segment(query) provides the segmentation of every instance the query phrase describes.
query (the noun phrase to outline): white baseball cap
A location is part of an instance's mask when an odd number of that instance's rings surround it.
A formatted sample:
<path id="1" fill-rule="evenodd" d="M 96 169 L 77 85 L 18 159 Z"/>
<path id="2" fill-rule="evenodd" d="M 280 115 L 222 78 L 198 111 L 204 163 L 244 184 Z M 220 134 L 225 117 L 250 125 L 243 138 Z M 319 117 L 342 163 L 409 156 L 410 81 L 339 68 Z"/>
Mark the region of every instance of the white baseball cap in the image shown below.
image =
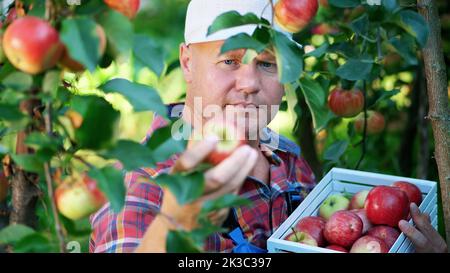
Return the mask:
<path id="1" fill-rule="evenodd" d="M 252 24 L 239 26 L 218 31 L 209 36 L 207 35 L 209 27 L 219 15 L 231 11 L 236 11 L 242 15 L 249 13 L 253 13 L 271 22 L 273 12 L 268 0 L 191 0 L 188 6 L 185 25 L 185 43 L 188 45 L 192 43 L 208 42 L 212 41 L 225 40 L 240 33 L 246 33 L 251 36 L 258 25 Z M 283 33 L 292 40 L 292 34 L 281 30 L 279 27 L 275 25 L 275 29 Z M 274 4 L 278 1 L 275 0 Z"/>

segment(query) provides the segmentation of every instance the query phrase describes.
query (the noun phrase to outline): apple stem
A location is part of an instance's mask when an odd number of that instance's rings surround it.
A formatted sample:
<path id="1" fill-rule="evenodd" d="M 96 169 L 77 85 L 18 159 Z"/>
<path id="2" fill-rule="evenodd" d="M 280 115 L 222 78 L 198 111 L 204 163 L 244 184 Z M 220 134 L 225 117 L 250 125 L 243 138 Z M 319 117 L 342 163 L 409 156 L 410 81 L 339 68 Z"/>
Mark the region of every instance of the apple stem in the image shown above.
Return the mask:
<path id="1" fill-rule="evenodd" d="M 48 196 L 51 203 L 51 207 L 55 225 L 55 229 L 58 238 L 60 250 L 61 253 L 66 253 L 66 248 L 62 227 L 59 219 L 59 215 L 56 206 L 56 202 L 54 196 L 53 183 L 51 173 L 51 166 L 49 161 L 44 163 L 45 176 L 48 190 Z M 51 103 L 47 102 L 46 105 L 47 112 L 44 115 L 45 126 L 46 132 L 52 138 L 52 127 L 51 112 L 52 110 Z"/>
<path id="2" fill-rule="evenodd" d="M 299 241 L 299 239 L 296 232 L 294 228 L 293 227 L 291 228 L 297 241 Z"/>

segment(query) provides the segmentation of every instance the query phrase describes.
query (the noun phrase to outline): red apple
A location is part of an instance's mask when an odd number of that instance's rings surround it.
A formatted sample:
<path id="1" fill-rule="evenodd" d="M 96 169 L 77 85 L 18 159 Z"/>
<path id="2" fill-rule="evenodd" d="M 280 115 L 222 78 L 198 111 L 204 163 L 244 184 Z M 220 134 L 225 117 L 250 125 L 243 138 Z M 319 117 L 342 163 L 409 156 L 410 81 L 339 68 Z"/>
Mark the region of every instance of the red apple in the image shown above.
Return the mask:
<path id="1" fill-rule="evenodd" d="M 315 35 L 320 35 L 335 34 L 339 32 L 339 29 L 335 27 L 333 27 L 326 23 L 321 23 L 315 26 L 311 29 L 311 33 Z"/>
<path id="2" fill-rule="evenodd" d="M 385 127 L 385 119 L 383 115 L 378 112 L 374 111 L 368 111 L 367 126 L 367 133 L 370 134 L 377 134 L 383 131 Z M 360 113 L 357 117 L 354 124 L 356 132 L 361 133 L 363 133 L 364 127 L 364 113 Z"/>
<path id="3" fill-rule="evenodd" d="M 318 0 L 279 0 L 275 5 L 275 20 L 278 25 L 283 29 L 288 32 L 295 33 L 301 31 L 313 18 L 316 14 L 318 9 Z"/>
<path id="4" fill-rule="evenodd" d="M 366 198 L 369 192 L 369 190 L 363 190 L 358 192 L 351 198 L 350 203 L 349 209 L 363 209 Z"/>
<path id="5" fill-rule="evenodd" d="M 297 224 L 295 228 L 295 230 L 307 233 L 308 234 L 314 238 L 317 243 L 318 246 L 323 246 L 325 245 L 325 241 L 324 237 L 323 232 L 326 222 L 323 218 L 315 216 L 307 216 L 309 217 L 302 218 Z"/>
<path id="6" fill-rule="evenodd" d="M 57 207 L 61 214 L 70 219 L 77 220 L 88 216 L 102 207 L 107 201 L 102 192 L 97 188 L 96 181 L 91 178 L 85 173 L 83 174 L 73 174 L 72 176 L 68 177 L 59 185 L 55 191 L 55 198 Z"/>
<path id="7" fill-rule="evenodd" d="M 400 233 L 399 231 L 392 227 L 380 225 L 372 228 L 368 231 L 368 235 L 370 235 L 378 238 L 383 240 L 386 244 L 389 249 L 393 246 L 398 237 L 399 237 Z"/>
<path id="8" fill-rule="evenodd" d="M 333 89 L 328 97 L 328 105 L 331 111 L 338 116 L 343 117 L 354 117 L 363 110 L 364 104 L 364 98 L 363 93 L 359 90 L 346 90 L 338 88 Z"/>
<path id="9" fill-rule="evenodd" d="M 29 74 L 37 74 L 54 66 L 59 60 L 63 52 L 63 45 L 60 41 L 58 32 L 46 21 L 36 17 L 28 16 L 15 20 L 5 31 L 3 39 L 3 46 L 6 56 L 15 67 Z"/>
<path id="10" fill-rule="evenodd" d="M 400 220 L 407 219 L 409 211 L 409 199 L 405 192 L 395 187 L 385 186 L 377 186 L 371 190 L 366 198 L 365 207 L 368 219 L 375 225 L 387 225 L 393 227 L 397 227 Z"/>
<path id="11" fill-rule="evenodd" d="M 390 252 L 388 247 L 384 241 L 376 237 L 368 235 L 367 235 L 360 238 L 355 242 L 351 248 L 350 253 L 386 253 Z"/>
<path id="12" fill-rule="evenodd" d="M 330 245 L 325 248 L 341 252 L 348 253 L 348 250 L 338 245 Z"/>
<path id="13" fill-rule="evenodd" d="M 140 5 L 140 0 L 104 0 L 105 3 L 111 8 L 121 13 L 131 19 L 133 19 L 136 15 L 139 9 Z"/>
<path id="14" fill-rule="evenodd" d="M 206 161 L 214 165 L 217 165 L 228 157 L 239 147 L 246 143 L 245 138 L 244 132 L 238 129 L 236 125 L 230 122 L 221 121 L 220 119 L 211 119 L 204 125 L 203 132 L 204 137 L 207 137 L 213 135 L 217 136 L 219 140 L 215 150 L 209 154 Z"/>
<path id="15" fill-rule="evenodd" d="M 73 72 L 81 72 L 85 70 L 85 68 L 82 64 L 75 60 L 70 56 L 66 47 L 64 47 L 64 50 L 63 55 L 60 61 L 60 64 L 65 68 Z M 96 24 L 96 36 L 97 36 L 99 40 L 98 55 L 101 56 L 103 55 L 106 49 L 106 44 L 107 42 L 105 33 L 103 29 L 100 25 Z"/>
<path id="16" fill-rule="evenodd" d="M 363 223 L 361 219 L 354 213 L 349 211 L 339 211 L 334 213 L 328 221 L 325 226 L 324 235 L 327 241 L 331 244 L 335 244 L 344 247 L 349 247 L 362 235 Z"/>
<path id="17" fill-rule="evenodd" d="M 286 236 L 285 240 L 296 242 L 313 246 L 318 246 L 317 242 L 312 236 L 307 233 L 298 231 L 295 231 Z"/>
<path id="18" fill-rule="evenodd" d="M 347 210 L 349 206 L 350 201 L 343 195 L 341 194 L 332 194 L 325 199 L 319 208 L 319 216 L 325 219 L 325 220 L 329 220 L 330 218 L 336 211 Z"/>
<path id="19" fill-rule="evenodd" d="M 411 183 L 403 181 L 397 181 L 392 184 L 392 186 L 396 187 L 404 191 L 407 195 L 410 203 L 415 203 L 418 207 L 422 201 L 422 194 L 419 188 L 415 185 Z"/>
<path id="20" fill-rule="evenodd" d="M 373 226 L 371 222 L 369 220 L 364 209 L 355 209 L 349 211 L 353 212 L 361 219 L 363 223 L 363 227 L 362 234 L 364 234 Z"/>

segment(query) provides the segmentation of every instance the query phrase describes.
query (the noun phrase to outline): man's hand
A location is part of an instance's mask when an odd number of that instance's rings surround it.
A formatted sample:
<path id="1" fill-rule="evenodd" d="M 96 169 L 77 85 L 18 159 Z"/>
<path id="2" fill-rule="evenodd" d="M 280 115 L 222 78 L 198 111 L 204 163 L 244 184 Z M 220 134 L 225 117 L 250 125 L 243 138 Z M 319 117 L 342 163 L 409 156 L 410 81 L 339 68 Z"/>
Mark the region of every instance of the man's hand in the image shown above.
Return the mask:
<path id="1" fill-rule="evenodd" d="M 193 229 L 196 225 L 196 220 L 204 201 L 217 198 L 226 194 L 234 193 L 238 193 L 246 177 L 255 166 L 257 157 L 257 152 L 248 145 L 243 145 L 237 149 L 226 159 L 216 166 L 205 172 L 205 190 L 203 196 L 198 200 L 192 203 L 181 206 L 177 203 L 176 199 L 168 189 L 164 189 L 164 195 L 161 210 L 162 213 L 169 216 L 189 230 Z M 204 160 L 215 148 L 217 143 L 217 139 L 209 138 L 189 146 L 187 150 L 177 159 L 171 171 L 173 173 L 192 170 Z M 229 209 L 223 209 L 210 215 L 210 220 L 216 225 L 221 225 L 228 214 Z"/>
<path id="2" fill-rule="evenodd" d="M 442 253 L 447 252 L 447 246 L 445 241 L 433 227 L 430 222 L 430 218 L 428 214 L 424 213 L 421 213 L 417 206 L 413 202 L 410 205 L 410 212 L 413 220 L 416 225 L 416 227 L 413 226 L 406 221 L 402 219 L 399 223 L 399 227 L 402 232 L 410 239 L 418 253 Z"/>

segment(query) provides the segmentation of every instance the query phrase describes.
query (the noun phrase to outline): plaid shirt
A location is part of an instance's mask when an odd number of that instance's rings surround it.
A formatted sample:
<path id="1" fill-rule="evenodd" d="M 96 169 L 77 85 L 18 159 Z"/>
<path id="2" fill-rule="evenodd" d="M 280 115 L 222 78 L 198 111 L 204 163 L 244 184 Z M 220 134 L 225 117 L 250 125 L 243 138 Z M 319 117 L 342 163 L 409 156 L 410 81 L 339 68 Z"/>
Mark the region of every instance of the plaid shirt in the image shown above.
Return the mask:
<path id="1" fill-rule="evenodd" d="M 238 223 L 248 241 L 261 248 L 265 249 L 267 240 L 271 235 L 288 217 L 288 204 L 285 193 L 294 190 L 298 192 L 301 200 L 312 190 L 316 183 L 314 175 L 307 163 L 300 154 L 300 150 L 298 146 L 286 138 L 278 135 L 266 128 L 269 133 L 273 136 L 279 137 L 278 147 L 273 147 L 268 143 L 261 142 L 260 146 L 263 153 L 268 159 L 270 164 L 270 183 L 266 184 L 256 178 L 248 176 L 245 181 L 239 195 L 244 198 L 250 199 L 253 205 L 233 208 Z M 92 227 L 92 231 L 89 248 L 91 252 L 132 252 L 137 247 L 160 207 L 163 198 L 161 188 L 154 183 L 148 183 L 160 173 L 167 173 L 179 155 L 174 155 L 167 160 L 157 164 L 157 168 L 143 168 L 125 174 L 125 180 L 127 191 L 125 205 L 121 213 L 114 213 L 108 203 L 90 218 Z M 205 242 L 204 249 L 209 252 L 231 252 L 235 244 L 226 234 L 217 233 L 210 236 Z M 151 133 L 167 124 L 165 120 L 156 114 L 151 126 L 144 141 L 148 140 Z M 182 104 L 173 104 L 169 106 L 170 117 L 176 117 L 181 115 Z M 177 106 L 178 113 L 172 114 Z"/>

